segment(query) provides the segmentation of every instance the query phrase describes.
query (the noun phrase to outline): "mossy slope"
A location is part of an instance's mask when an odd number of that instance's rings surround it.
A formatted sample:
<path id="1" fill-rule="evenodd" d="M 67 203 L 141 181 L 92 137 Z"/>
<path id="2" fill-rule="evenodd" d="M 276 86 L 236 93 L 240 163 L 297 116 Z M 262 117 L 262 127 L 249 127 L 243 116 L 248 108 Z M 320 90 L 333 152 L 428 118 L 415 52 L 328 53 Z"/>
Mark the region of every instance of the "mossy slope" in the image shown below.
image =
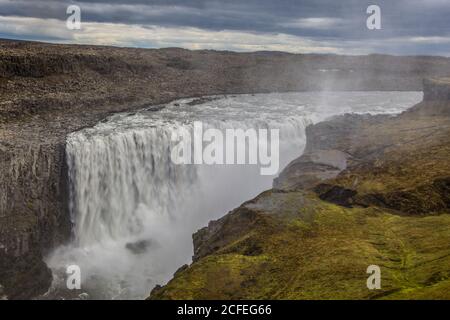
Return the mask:
<path id="1" fill-rule="evenodd" d="M 270 214 L 254 209 L 260 219 L 250 232 L 232 240 L 215 252 L 199 260 L 178 275 L 161 290 L 153 294 L 153 299 L 342 299 L 401 298 L 428 297 L 450 298 L 450 214 L 423 217 L 399 216 L 377 208 L 345 208 L 318 200 L 314 195 L 296 192 L 276 194 L 280 201 L 292 201 L 292 197 L 304 198 L 306 206 L 295 212 Z M 374 264 L 380 266 L 382 271 L 382 290 L 368 291 L 366 284 L 368 266 Z M 246 205 L 231 214 L 236 216 L 247 215 L 252 205 Z M 273 197 L 274 193 L 266 193 L 257 203 L 267 197 Z"/>

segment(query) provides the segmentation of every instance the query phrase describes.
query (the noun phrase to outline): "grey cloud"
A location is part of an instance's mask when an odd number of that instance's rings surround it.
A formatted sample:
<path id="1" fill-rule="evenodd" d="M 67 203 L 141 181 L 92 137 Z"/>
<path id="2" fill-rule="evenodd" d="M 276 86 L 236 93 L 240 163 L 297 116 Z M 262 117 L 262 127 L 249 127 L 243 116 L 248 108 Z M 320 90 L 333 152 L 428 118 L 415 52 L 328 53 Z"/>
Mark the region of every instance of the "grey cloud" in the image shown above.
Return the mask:
<path id="1" fill-rule="evenodd" d="M 70 4 L 81 5 L 83 22 L 116 23 L 135 25 L 152 25 L 172 27 L 193 27 L 213 31 L 228 30 L 263 33 L 281 33 L 321 41 L 359 41 L 362 47 L 367 40 L 376 40 L 380 41 L 397 37 L 423 37 L 450 36 L 450 1 L 446 0 L 377 0 L 245 0 L 231 0 L 225 1 L 211 0 L 91 0 L 70 1 L 66 0 L 18 0 L 12 1 L 0 0 L 0 16 L 35 17 L 45 19 L 49 18 L 62 20 L 66 18 L 65 9 Z M 367 30 L 365 26 L 366 16 L 366 7 L 376 2 L 382 9 L 383 29 L 375 32 Z M 437 45 L 428 45 L 428 52 L 432 54 Z M 427 51 L 425 44 L 414 44 L 423 49 L 419 51 Z M 392 52 L 400 50 L 391 45 Z M 437 51 L 442 52 L 444 45 Z"/>

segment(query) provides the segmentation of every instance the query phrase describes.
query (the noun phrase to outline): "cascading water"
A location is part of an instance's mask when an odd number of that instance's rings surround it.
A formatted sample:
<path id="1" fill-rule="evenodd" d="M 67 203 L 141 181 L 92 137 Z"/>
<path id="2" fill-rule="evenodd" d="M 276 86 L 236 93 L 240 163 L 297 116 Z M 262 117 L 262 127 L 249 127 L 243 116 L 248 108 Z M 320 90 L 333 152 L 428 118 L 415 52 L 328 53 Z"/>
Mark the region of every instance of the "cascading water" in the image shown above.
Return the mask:
<path id="1" fill-rule="evenodd" d="M 362 113 L 397 113 L 420 101 L 421 93 L 334 92 L 330 93 L 298 93 L 243 95 L 228 97 L 218 97 L 201 104 L 192 104 L 190 100 L 182 100 L 170 104 L 160 111 L 143 111 L 133 114 L 118 114 L 92 128 L 73 133 L 67 139 L 67 153 L 71 193 L 70 205 L 74 226 L 74 240 L 72 244 L 56 249 L 47 260 L 55 275 L 54 289 L 65 285 L 61 279 L 67 265 L 79 265 L 82 272 L 82 289 L 93 298 L 145 298 L 156 284 L 164 284 L 179 266 L 189 262 L 192 251 L 191 235 L 198 229 L 270 187 L 274 176 L 261 176 L 258 165 L 176 165 L 170 157 L 176 142 L 171 140 L 174 133 L 193 132 L 193 121 L 200 121 L 208 126 L 223 131 L 228 128 L 280 129 L 280 169 L 302 153 L 305 143 L 305 129 L 308 124 L 321 121 L 328 117 L 349 112 Z"/>

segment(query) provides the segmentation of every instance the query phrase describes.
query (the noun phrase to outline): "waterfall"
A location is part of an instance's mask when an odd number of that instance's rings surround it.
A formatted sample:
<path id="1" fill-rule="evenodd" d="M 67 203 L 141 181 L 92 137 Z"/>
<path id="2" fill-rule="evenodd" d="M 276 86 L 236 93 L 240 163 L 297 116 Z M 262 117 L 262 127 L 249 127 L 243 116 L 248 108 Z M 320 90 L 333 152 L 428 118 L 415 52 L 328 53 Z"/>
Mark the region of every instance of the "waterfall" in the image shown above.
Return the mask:
<path id="1" fill-rule="evenodd" d="M 191 187 L 197 179 L 197 168 L 190 166 L 178 166 L 173 164 L 170 158 L 171 148 L 171 134 L 176 128 L 168 126 L 160 128 L 155 127 L 138 130 L 129 130 L 109 135 L 92 135 L 82 132 L 71 135 L 67 141 L 67 150 L 71 191 L 70 205 L 75 227 L 76 243 L 81 246 L 124 239 L 132 241 L 142 235 L 146 228 L 161 219 L 176 219 L 173 215 L 178 209 L 177 205 L 190 196 L 192 191 Z"/>
<path id="2" fill-rule="evenodd" d="M 170 138 L 179 131 L 192 132 L 192 124 L 174 123 L 161 124 L 141 129 L 127 129 L 109 134 L 93 134 L 89 129 L 68 136 L 66 149 L 69 169 L 70 191 L 70 207 L 75 228 L 74 232 L 76 244 L 80 246 L 126 240 L 130 242 L 139 241 L 141 236 L 150 235 L 154 228 L 164 221 L 168 223 L 182 219 L 190 218 L 191 210 L 200 195 L 208 191 L 203 187 L 220 188 L 220 181 L 213 183 L 214 176 L 222 174 L 237 174 L 235 182 L 243 174 L 258 180 L 256 168 L 238 168 L 215 166 L 175 165 L 171 158 L 174 143 Z M 284 139 L 290 143 L 290 147 L 298 154 L 304 145 L 304 131 L 308 120 L 299 116 L 297 119 L 289 119 L 280 127 Z M 229 128 L 279 128 L 280 124 L 265 122 L 241 121 L 219 122 L 211 121 L 209 125 L 223 131 Z M 273 177 L 259 177 L 265 182 L 265 187 L 269 188 Z M 227 194 L 215 195 L 207 194 L 208 197 L 217 196 L 227 199 Z"/>
<path id="3" fill-rule="evenodd" d="M 145 298 L 156 284 L 164 284 L 178 267 L 189 262 L 192 254 L 192 233 L 270 187 L 275 176 L 261 176 L 258 165 L 177 165 L 172 161 L 171 156 L 175 144 L 172 138 L 174 134 L 192 133 L 194 121 L 201 121 L 209 127 L 224 131 L 228 128 L 274 128 L 280 130 L 280 170 L 292 160 L 300 155 L 306 143 L 305 128 L 309 124 L 324 120 L 329 116 L 350 112 L 396 113 L 406 108 L 421 98 L 417 93 L 349 93 L 333 94 L 331 103 L 319 93 L 294 93 L 288 94 L 246 95 L 218 99 L 199 105 L 192 104 L 190 100 L 182 100 L 170 104 L 158 112 L 144 110 L 134 114 L 121 114 L 113 116 L 91 128 L 84 129 L 68 136 L 66 147 L 70 187 L 70 209 L 74 226 L 74 241 L 69 245 L 60 247 L 47 258 L 47 262 L 54 272 L 55 278 L 54 287 L 63 286 L 64 268 L 75 263 L 81 267 L 83 288 L 92 298 Z"/>

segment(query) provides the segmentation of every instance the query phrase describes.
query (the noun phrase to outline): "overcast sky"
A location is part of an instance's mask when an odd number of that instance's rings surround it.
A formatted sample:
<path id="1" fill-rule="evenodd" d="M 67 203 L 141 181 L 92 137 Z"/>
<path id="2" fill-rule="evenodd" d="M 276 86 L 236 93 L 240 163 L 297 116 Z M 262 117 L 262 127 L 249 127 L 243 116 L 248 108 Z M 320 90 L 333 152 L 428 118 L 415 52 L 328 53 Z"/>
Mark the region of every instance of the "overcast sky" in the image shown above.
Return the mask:
<path id="1" fill-rule="evenodd" d="M 407 55 L 439 55 L 450 56 L 450 0 L 234 0 L 81 0 L 77 1 L 59 0 L 0 0 L 0 38 L 35 40 L 64 43 L 93 44 L 154 48 L 167 47 L 182 47 L 190 49 L 211 49 L 241 51 L 274 50 L 301 53 L 326 53 L 349 54 L 383 53 Z M 72 4 L 81 7 L 82 30 L 70 30 L 66 28 L 66 8 Z M 367 7 L 372 4 L 381 6 L 382 30 L 367 30 Z"/>

